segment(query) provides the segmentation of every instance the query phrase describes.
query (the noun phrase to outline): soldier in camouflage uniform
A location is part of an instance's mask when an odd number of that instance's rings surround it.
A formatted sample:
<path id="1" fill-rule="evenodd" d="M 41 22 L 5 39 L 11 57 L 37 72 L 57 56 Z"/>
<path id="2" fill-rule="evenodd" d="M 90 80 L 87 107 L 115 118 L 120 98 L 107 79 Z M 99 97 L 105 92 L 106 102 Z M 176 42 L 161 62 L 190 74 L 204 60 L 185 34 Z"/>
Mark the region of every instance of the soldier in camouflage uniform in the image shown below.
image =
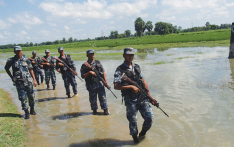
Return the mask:
<path id="1" fill-rule="evenodd" d="M 31 63 L 29 59 L 25 57 L 22 53 L 22 50 L 20 46 L 15 46 L 14 49 L 15 56 L 8 59 L 5 66 L 5 69 L 8 75 L 9 75 L 13 82 L 13 85 L 15 85 L 18 93 L 18 97 L 21 102 L 22 110 L 26 111 L 25 112 L 25 119 L 29 119 L 31 113 L 32 115 L 36 115 L 36 113 L 34 109 L 34 96 L 33 85 L 36 87 L 37 84 L 35 79 Z M 29 100 L 30 111 L 30 114 L 29 113 L 27 101 L 27 96 Z M 11 73 L 9 69 L 12 67 L 12 73 Z"/>
<path id="2" fill-rule="evenodd" d="M 53 88 L 53 90 L 55 90 L 56 82 L 56 77 L 55 72 L 54 70 L 56 65 L 55 62 L 56 64 L 55 58 L 54 60 L 52 56 L 50 56 L 50 52 L 49 49 L 46 49 L 45 51 L 46 57 L 45 55 L 42 59 L 41 65 L 43 65 L 43 67 L 45 75 L 45 81 L 47 85 L 47 89 L 51 88 L 50 87 L 49 85 L 50 77 L 52 82 Z"/>
<path id="3" fill-rule="evenodd" d="M 38 85 L 40 85 L 39 78 L 40 75 L 41 79 L 41 83 L 43 83 L 44 77 L 44 75 L 41 69 L 44 67 L 41 65 L 40 66 L 41 61 L 39 56 L 38 58 L 36 51 L 33 51 L 32 53 L 33 57 L 29 58 L 30 59 L 32 64 L 35 77 L 36 80 Z"/>
<path id="4" fill-rule="evenodd" d="M 98 105 L 97 104 L 97 95 L 98 95 L 100 103 L 101 109 L 103 109 L 105 115 L 109 115 L 107 102 L 106 97 L 105 89 L 103 84 L 100 80 L 96 75 L 95 72 L 88 68 L 87 67 L 85 64 L 83 64 L 80 69 L 82 78 L 85 78 L 86 83 L 86 87 L 89 92 L 89 99 L 92 111 L 93 110 L 93 115 L 97 114 Z M 95 60 L 94 59 L 95 55 L 94 54 L 94 50 L 89 50 L 85 53 L 87 53 L 88 61 L 87 60 L 88 64 L 92 67 L 95 67 L 99 72 L 99 73 L 105 81 L 107 83 L 105 71 L 103 67 L 100 62 L 101 61 Z"/>
<path id="5" fill-rule="evenodd" d="M 124 53 L 123 56 L 125 59 L 124 63 L 123 63 L 117 68 L 115 73 L 114 76 L 114 88 L 117 90 L 121 90 L 122 95 L 124 99 L 126 108 L 126 115 L 129 122 L 130 135 L 132 135 L 134 142 L 138 144 L 139 140 L 137 136 L 138 135 L 137 122 L 137 111 L 139 110 L 144 120 L 143 126 L 141 132 L 139 133 L 139 137 L 145 136 L 146 132 L 151 128 L 153 120 L 153 112 L 148 100 L 147 99 L 143 99 L 143 101 L 139 102 L 138 100 L 140 96 L 140 90 L 136 87 L 132 85 L 130 85 L 126 82 L 121 80 L 121 77 L 124 72 L 127 76 L 129 78 L 133 81 L 137 83 L 150 95 L 148 85 L 144 79 L 140 69 L 139 65 L 132 62 L 134 58 L 134 49 L 129 47 L 128 47 L 124 49 Z"/>
<path id="6" fill-rule="evenodd" d="M 77 83 L 75 77 L 75 75 L 62 63 L 60 63 L 57 59 L 56 63 L 56 67 L 57 71 L 61 73 L 62 75 L 62 79 L 64 80 L 64 84 L 66 91 L 66 96 L 67 94 L 68 98 L 71 98 L 70 93 L 70 89 L 69 87 L 71 83 L 71 87 L 72 85 L 74 95 L 78 94 L 77 93 Z M 58 51 L 60 54 L 60 56 L 58 58 L 61 60 L 67 65 L 74 71 L 75 71 L 75 72 L 77 76 L 76 69 L 74 62 L 71 58 L 70 55 L 64 54 L 64 50 L 63 47 L 59 47 L 58 50 Z"/>

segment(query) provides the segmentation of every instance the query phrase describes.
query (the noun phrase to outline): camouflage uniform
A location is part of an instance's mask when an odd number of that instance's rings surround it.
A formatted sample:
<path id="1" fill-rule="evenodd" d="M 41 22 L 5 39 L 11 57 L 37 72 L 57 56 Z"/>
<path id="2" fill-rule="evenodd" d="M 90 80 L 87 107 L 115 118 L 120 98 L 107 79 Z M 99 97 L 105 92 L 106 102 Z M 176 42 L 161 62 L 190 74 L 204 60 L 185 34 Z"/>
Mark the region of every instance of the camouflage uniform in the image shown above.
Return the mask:
<path id="1" fill-rule="evenodd" d="M 45 75 L 45 81 L 48 86 L 50 79 L 51 77 L 52 85 L 55 86 L 56 86 L 56 77 L 55 72 L 53 66 L 51 66 L 43 65 L 43 67 Z M 55 63 L 55 59 L 54 59 L 50 56 L 47 58 L 46 56 L 42 57 L 45 58 L 48 62 L 52 62 L 54 64 Z M 40 61 L 43 62 L 45 61 Z"/>
<path id="2" fill-rule="evenodd" d="M 91 110 L 96 110 L 98 109 L 97 100 L 97 94 L 98 96 L 101 108 L 102 109 L 107 109 L 108 107 L 106 97 L 105 89 L 103 83 L 99 81 L 99 79 L 90 75 L 89 77 L 85 78 L 86 82 L 86 87 L 89 92 L 89 99 L 91 107 Z M 95 59 L 93 63 L 91 63 L 88 61 L 87 61 L 91 66 L 96 68 L 97 69 L 102 72 L 105 72 L 103 67 L 99 61 Z M 81 68 L 81 76 L 86 73 L 90 71 L 92 69 L 88 69 L 85 65 L 82 65 Z"/>
<path id="3" fill-rule="evenodd" d="M 66 95 L 70 95 L 70 89 L 69 87 L 71 83 L 72 86 L 74 95 L 75 94 L 77 94 L 77 83 L 75 77 L 75 75 L 65 66 L 59 66 L 59 61 L 56 61 L 56 69 L 57 69 L 61 68 L 60 69 L 62 76 L 63 81 L 64 79 L 64 85 L 66 89 Z M 76 68 L 74 62 L 71 58 L 70 55 L 66 55 L 65 53 L 66 58 L 64 59 L 63 57 L 59 56 L 58 58 L 62 60 L 64 62 L 70 67 L 72 68 L 72 70 L 76 72 Z"/>
<path id="4" fill-rule="evenodd" d="M 140 95 L 139 93 L 132 93 L 130 88 L 130 90 L 122 90 L 122 95 L 124 99 L 126 108 L 126 115 L 129 122 L 130 135 L 136 135 L 138 134 L 137 123 L 137 111 L 139 110 L 144 120 L 143 127 L 143 129 L 148 130 L 151 128 L 153 120 L 153 112 L 149 102 L 146 98 L 142 101 L 141 102 L 137 101 L 139 99 Z M 128 85 L 122 81 L 121 82 L 121 78 L 122 74 L 127 72 L 128 71 L 133 75 L 126 74 L 130 79 L 136 82 L 143 79 L 143 76 L 140 70 L 140 66 L 136 64 L 132 63 L 132 68 L 131 68 L 125 63 L 123 63 L 117 68 L 115 73 L 114 76 L 114 83 L 119 83 L 123 85 Z M 132 78 L 135 77 L 137 78 Z"/>
<path id="5" fill-rule="evenodd" d="M 39 66 L 41 62 L 40 57 L 37 56 L 36 58 L 32 57 L 30 58 L 35 59 L 33 60 L 37 63 L 33 64 L 32 64 L 35 77 L 36 80 L 39 85 L 39 74 L 41 78 L 41 83 L 42 83 L 44 78 L 44 74 L 40 67 Z"/>
<path id="6" fill-rule="evenodd" d="M 18 97 L 21 102 L 22 110 L 26 110 L 28 109 L 27 100 L 27 96 L 29 100 L 29 105 L 30 107 L 34 107 L 34 97 L 33 84 L 33 80 L 29 72 L 29 69 L 32 69 L 31 61 L 23 55 L 22 54 L 21 59 L 17 59 L 16 56 L 9 58 L 6 63 L 5 68 L 7 70 L 9 70 L 12 66 L 13 75 L 14 79 L 14 83 L 16 87 L 18 93 Z"/>

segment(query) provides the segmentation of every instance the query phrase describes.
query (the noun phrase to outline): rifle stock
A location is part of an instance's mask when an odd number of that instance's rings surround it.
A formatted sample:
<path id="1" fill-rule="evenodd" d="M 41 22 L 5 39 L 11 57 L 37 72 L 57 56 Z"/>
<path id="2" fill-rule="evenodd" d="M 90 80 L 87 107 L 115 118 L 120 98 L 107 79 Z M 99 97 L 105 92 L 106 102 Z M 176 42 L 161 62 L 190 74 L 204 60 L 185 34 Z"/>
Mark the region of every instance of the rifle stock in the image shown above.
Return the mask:
<path id="1" fill-rule="evenodd" d="M 110 92 L 111 90 L 111 92 L 115 97 L 117 100 L 117 97 L 113 92 L 111 89 L 111 88 L 99 74 L 95 67 L 91 67 L 89 63 L 87 62 L 85 62 L 84 65 L 90 69 L 95 72 L 96 75 L 99 79 Z"/>
<path id="2" fill-rule="evenodd" d="M 73 74 L 74 75 L 76 76 L 83 82 L 82 78 L 81 78 L 77 75 L 75 74 L 77 73 L 73 70 L 64 62 L 57 57 L 56 56 L 54 57 L 53 58 L 60 62 L 64 64 L 64 66 L 66 66 Z"/>
<path id="3" fill-rule="evenodd" d="M 150 102 L 154 102 L 154 106 L 155 106 L 161 110 L 165 115 L 169 117 L 169 115 L 159 107 L 159 103 L 156 101 L 158 100 L 156 100 L 151 96 L 147 93 L 146 93 L 144 89 L 141 88 L 138 84 L 127 77 L 125 73 L 123 73 L 121 77 L 121 80 L 126 81 L 128 84 L 136 86 L 140 91 Z"/>

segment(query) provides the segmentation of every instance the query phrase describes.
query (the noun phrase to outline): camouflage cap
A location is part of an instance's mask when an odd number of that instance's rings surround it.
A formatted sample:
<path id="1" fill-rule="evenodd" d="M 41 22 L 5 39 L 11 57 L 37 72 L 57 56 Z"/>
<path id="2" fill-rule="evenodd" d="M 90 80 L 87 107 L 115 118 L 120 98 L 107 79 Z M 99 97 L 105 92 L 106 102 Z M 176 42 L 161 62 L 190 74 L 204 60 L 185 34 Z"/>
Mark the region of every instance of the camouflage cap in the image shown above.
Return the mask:
<path id="1" fill-rule="evenodd" d="M 88 54 L 93 53 L 94 55 L 94 50 L 90 49 L 85 52 Z"/>
<path id="2" fill-rule="evenodd" d="M 64 50 L 63 47 L 59 47 L 58 50 L 59 51 L 63 51 Z"/>
<path id="3" fill-rule="evenodd" d="M 50 52 L 48 48 L 47 50 L 46 48 L 45 53 Z"/>
<path id="4" fill-rule="evenodd" d="M 124 54 L 134 54 L 134 49 L 130 47 L 126 47 L 125 49 L 124 47 Z"/>
<path id="5" fill-rule="evenodd" d="M 37 54 L 36 50 L 35 52 L 34 50 L 32 53 L 33 56 L 33 54 Z"/>
<path id="6" fill-rule="evenodd" d="M 19 46 L 15 46 L 14 49 L 14 51 L 22 50 L 23 49 Z"/>

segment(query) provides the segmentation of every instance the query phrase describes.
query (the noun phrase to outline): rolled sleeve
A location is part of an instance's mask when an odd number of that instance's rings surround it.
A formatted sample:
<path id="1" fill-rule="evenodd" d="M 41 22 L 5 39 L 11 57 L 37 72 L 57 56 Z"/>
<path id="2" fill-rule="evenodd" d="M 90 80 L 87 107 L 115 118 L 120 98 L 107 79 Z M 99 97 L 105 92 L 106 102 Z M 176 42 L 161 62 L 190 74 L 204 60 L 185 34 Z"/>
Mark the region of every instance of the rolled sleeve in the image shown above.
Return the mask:
<path id="1" fill-rule="evenodd" d="M 5 67 L 5 70 L 9 70 L 12 65 L 12 63 L 11 65 L 12 59 L 10 58 L 8 59 L 7 59 Z"/>
<path id="2" fill-rule="evenodd" d="M 81 76 L 84 76 L 82 75 L 86 73 L 86 71 L 84 65 L 82 65 L 80 70 Z"/>
<path id="3" fill-rule="evenodd" d="M 28 65 L 28 69 L 32 69 L 33 67 L 30 60 L 27 58 L 26 61 Z"/>
<path id="4" fill-rule="evenodd" d="M 116 70 L 114 75 L 114 79 L 113 83 L 121 83 L 121 79 L 122 73 L 118 70 Z"/>

